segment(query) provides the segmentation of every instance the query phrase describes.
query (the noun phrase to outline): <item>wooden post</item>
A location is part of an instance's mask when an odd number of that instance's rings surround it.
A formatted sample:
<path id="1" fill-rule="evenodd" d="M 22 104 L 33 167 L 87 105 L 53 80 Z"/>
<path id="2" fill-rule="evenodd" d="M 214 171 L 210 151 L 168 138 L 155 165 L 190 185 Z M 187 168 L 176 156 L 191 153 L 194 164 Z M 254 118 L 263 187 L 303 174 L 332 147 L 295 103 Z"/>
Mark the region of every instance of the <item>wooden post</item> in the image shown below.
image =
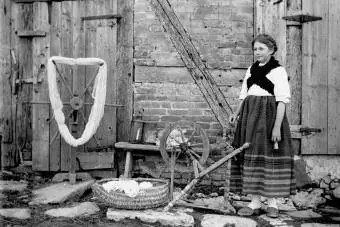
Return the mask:
<path id="1" fill-rule="evenodd" d="M 289 121 L 290 125 L 301 125 L 301 117 L 302 89 L 302 47 L 301 49 L 302 41 L 302 24 L 296 23 L 287 23 L 287 48 L 286 67 L 287 73 L 290 78 L 289 82 L 291 90 L 291 99 L 289 104 L 287 107 L 287 114 Z M 290 0 L 290 4 L 287 4 L 287 15 L 289 11 L 296 10 L 298 11 L 301 10 L 301 0 Z M 294 139 L 293 144 L 294 150 L 296 154 L 299 154 L 301 149 L 301 139 Z M 291 131 L 293 138 L 296 133 Z"/>
<path id="2" fill-rule="evenodd" d="M 118 0 L 117 13 L 123 16 L 118 22 L 117 53 L 117 84 L 118 104 L 125 105 L 125 108 L 118 108 L 117 113 L 117 137 L 118 141 L 128 141 L 130 133 L 130 127 L 132 118 L 133 98 L 133 89 L 132 87 L 134 75 L 133 68 L 133 10 L 134 0 Z"/>

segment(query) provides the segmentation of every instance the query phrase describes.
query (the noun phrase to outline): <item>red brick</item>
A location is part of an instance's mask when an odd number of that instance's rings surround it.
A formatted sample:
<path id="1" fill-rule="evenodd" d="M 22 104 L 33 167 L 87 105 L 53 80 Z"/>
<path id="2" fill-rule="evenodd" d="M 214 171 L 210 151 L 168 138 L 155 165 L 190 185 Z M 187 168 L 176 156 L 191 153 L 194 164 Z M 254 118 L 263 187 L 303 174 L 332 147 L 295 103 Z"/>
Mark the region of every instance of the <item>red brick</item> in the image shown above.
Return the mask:
<path id="1" fill-rule="evenodd" d="M 188 111 L 188 115 L 192 115 L 190 116 L 197 115 L 203 115 L 203 114 L 202 110 L 198 109 L 196 109 L 192 108 L 194 109 L 189 109 Z"/>
<path id="2" fill-rule="evenodd" d="M 197 108 L 210 108 L 208 104 L 209 103 L 203 102 L 196 102 L 195 104 L 194 102 L 194 107 Z"/>
<path id="3" fill-rule="evenodd" d="M 188 114 L 188 110 L 178 109 L 171 109 L 166 112 L 170 115 L 184 115 Z"/>
<path id="4" fill-rule="evenodd" d="M 182 109 L 195 108 L 197 104 L 196 103 L 188 102 L 175 102 L 173 103 L 172 104 L 172 108 L 177 109 Z"/>
<path id="5" fill-rule="evenodd" d="M 170 122 L 176 122 L 182 119 L 180 116 L 162 116 L 161 119 L 161 121 Z"/>
<path id="6" fill-rule="evenodd" d="M 166 115 L 166 111 L 167 113 L 166 109 L 150 109 L 146 108 L 145 110 L 144 108 L 144 114 L 147 115 Z"/>

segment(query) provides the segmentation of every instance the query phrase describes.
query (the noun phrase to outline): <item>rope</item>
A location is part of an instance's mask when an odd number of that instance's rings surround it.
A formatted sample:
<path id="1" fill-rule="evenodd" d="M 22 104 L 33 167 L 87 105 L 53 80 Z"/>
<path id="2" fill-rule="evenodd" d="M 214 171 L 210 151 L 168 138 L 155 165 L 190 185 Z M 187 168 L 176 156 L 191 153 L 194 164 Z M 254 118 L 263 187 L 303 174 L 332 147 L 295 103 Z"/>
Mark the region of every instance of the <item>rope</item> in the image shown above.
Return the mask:
<path id="1" fill-rule="evenodd" d="M 106 96 L 107 67 L 107 66 L 104 60 L 97 58 L 80 58 L 76 59 L 63 57 L 59 56 L 52 56 L 48 61 L 47 69 L 48 77 L 49 96 L 52 108 L 54 113 L 54 117 L 56 121 L 61 135 L 68 144 L 75 147 L 85 144 L 95 133 L 99 125 L 104 113 L 104 108 Z M 54 62 L 57 63 L 71 65 L 101 65 L 96 76 L 94 87 L 94 89 L 91 95 L 94 101 L 88 121 L 82 134 L 80 138 L 76 139 L 72 136 L 68 128 L 65 123 L 65 117 L 63 111 L 62 113 L 63 104 L 61 100 L 57 85 L 56 76 L 56 68 Z"/>

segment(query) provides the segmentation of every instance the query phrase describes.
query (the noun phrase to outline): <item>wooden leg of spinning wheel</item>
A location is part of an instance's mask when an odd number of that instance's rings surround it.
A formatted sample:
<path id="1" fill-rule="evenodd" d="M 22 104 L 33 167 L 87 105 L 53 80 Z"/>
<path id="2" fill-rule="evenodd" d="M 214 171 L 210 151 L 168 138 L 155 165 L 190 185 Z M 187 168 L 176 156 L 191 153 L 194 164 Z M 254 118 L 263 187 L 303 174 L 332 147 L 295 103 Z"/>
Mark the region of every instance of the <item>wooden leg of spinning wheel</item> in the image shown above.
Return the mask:
<path id="1" fill-rule="evenodd" d="M 199 164 L 197 160 L 193 160 L 193 164 L 192 162 L 193 166 L 195 179 L 196 178 L 199 176 L 198 164 Z"/>
<path id="2" fill-rule="evenodd" d="M 132 162 L 131 151 L 127 151 L 126 153 L 126 157 L 125 166 L 124 173 L 123 177 L 126 178 L 132 177 L 131 176 Z"/>
<path id="3" fill-rule="evenodd" d="M 170 182 L 170 197 L 169 195 L 170 200 L 173 200 L 174 182 L 174 178 L 175 166 L 175 156 L 176 156 L 174 151 L 171 151 L 170 168 L 171 173 Z"/>
<path id="4" fill-rule="evenodd" d="M 71 146 L 70 145 L 69 152 L 69 180 L 70 184 L 75 184 L 76 182 L 76 148 L 74 148 Z"/>

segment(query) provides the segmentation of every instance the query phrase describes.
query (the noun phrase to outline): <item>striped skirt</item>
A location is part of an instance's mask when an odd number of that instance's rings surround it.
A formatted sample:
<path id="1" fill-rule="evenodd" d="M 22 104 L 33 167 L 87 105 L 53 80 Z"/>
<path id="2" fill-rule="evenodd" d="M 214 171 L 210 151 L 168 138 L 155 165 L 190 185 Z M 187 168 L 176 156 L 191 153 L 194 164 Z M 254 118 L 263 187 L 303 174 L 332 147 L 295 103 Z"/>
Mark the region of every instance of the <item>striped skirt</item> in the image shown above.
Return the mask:
<path id="1" fill-rule="evenodd" d="M 234 137 L 233 146 L 239 147 L 246 142 L 250 142 L 251 146 L 237 156 L 231 161 L 230 184 L 230 191 L 235 193 L 259 195 L 270 198 L 275 197 L 286 197 L 295 194 L 295 183 L 293 151 L 291 141 L 290 130 L 286 114 L 284 116 L 281 128 L 281 139 L 278 150 L 273 149 L 273 143 L 271 139 L 272 130 L 275 120 L 277 108 L 277 104 L 274 96 L 249 96 L 245 98 L 241 107 L 239 119 Z"/>

